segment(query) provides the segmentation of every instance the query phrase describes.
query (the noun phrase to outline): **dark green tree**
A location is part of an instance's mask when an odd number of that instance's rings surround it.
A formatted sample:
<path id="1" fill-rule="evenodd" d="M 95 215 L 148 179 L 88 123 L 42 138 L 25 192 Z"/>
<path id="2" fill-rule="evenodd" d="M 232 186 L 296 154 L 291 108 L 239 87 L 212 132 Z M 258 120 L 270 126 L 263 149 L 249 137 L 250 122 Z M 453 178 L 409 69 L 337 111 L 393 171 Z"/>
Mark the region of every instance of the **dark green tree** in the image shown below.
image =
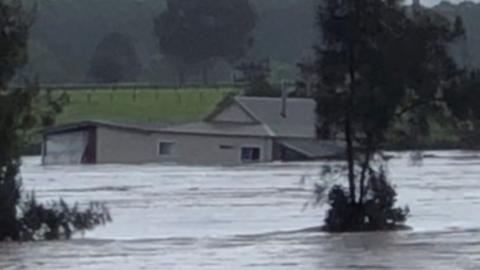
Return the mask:
<path id="1" fill-rule="evenodd" d="M 318 13 L 318 24 L 322 31 L 323 44 L 317 47 L 317 58 L 315 64 L 315 71 L 318 76 L 316 96 L 319 117 L 323 120 L 323 130 L 332 137 L 345 139 L 346 147 L 348 189 L 338 186 L 331 190 L 328 200 L 331 207 L 326 220 L 327 229 L 333 231 L 380 230 L 395 228 L 398 224 L 405 221 L 407 211 L 394 206 L 396 194 L 384 173 L 383 165 L 375 162 L 386 140 L 387 133 L 394 123 L 407 120 L 409 128 L 428 131 L 428 124 L 425 120 L 425 108 L 434 108 L 441 102 L 445 105 L 442 95 L 454 88 L 463 73 L 456 65 L 449 53 L 448 44 L 463 33 L 458 21 L 454 24 L 445 18 L 428 10 L 407 8 L 401 0 L 326 0 L 321 3 Z"/>
<path id="2" fill-rule="evenodd" d="M 167 0 L 167 9 L 155 19 L 155 32 L 158 38 L 161 53 L 174 58 L 179 71 L 179 79 L 182 84 L 185 79 L 185 71 L 188 66 L 195 65 L 203 65 L 203 77 L 204 83 L 208 83 L 208 67 L 214 59 L 222 59 L 228 62 L 233 63 L 245 55 L 253 43 L 252 32 L 255 25 L 256 15 L 248 0 L 236 0 L 232 1 L 216 0 Z"/>
<path id="3" fill-rule="evenodd" d="M 16 178 L 18 173 L 19 161 L 18 155 L 22 142 L 17 133 L 20 129 L 28 128 L 32 121 L 26 111 L 31 106 L 30 101 L 29 92 L 7 91 L 9 81 L 13 78 L 18 67 L 25 65 L 27 58 L 26 53 L 28 33 L 32 20 L 31 16 L 24 11 L 23 7 L 19 1 L 5 1 L 1 0 L 0 6 L 0 48 L 0 150 L 0 240 L 7 238 L 19 238 L 20 225 L 17 221 L 16 208 L 20 198 L 20 185 Z"/>
<path id="4" fill-rule="evenodd" d="M 102 39 L 97 46 L 92 58 L 89 73 L 89 77 L 97 82 L 106 83 L 131 82 L 136 81 L 141 69 L 140 61 L 134 44 L 131 38 L 127 35 L 115 32 L 109 34 Z"/>
<path id="5" fill-rule="evenodd" d="M 236 68 L 241 74 L 241 77 L 236 79 L 236 81 L 244 86 L 244 92 L 245 96 L 268 97 L 280 97 L 282 93 L 280 89 L 276 87 L 269 82 L 270 71 L 270 63 L 267 59 L 262 61 L 258 61 L 244 62 L 239 64 Z"/>
<path id="6" fill-rule="evenodd" d="M 33 102 L 39 91 L 35 84 L 29 84 L 25 87 L 20 89 L 12 89 L 7 86 L 15 74 L 16 70 L 24 65 L 27 59 L 26 49 L 32 18 L 31 12 L 26 11 L 21 1 L 11 0 L 0 0 L 0 241 L 7 240 L 21 240 L 50 239 L 64 237 L 69 238 L 74 231 L 90 229 L 94 226 L 109 221 L 109 214 L 102 205 L 92 205 L 86 211 L 82 211 L 75 207 L 70 207 L 61 201 L 45 205 L 36 202 L 32 194 L 26 200 L 22 197 L 21 182 L 18 175 L 21 163 L 20 158 L 20 153 L 26 142 L 24 136 L 31 129 L 36 126 L 39 121 Z"/>

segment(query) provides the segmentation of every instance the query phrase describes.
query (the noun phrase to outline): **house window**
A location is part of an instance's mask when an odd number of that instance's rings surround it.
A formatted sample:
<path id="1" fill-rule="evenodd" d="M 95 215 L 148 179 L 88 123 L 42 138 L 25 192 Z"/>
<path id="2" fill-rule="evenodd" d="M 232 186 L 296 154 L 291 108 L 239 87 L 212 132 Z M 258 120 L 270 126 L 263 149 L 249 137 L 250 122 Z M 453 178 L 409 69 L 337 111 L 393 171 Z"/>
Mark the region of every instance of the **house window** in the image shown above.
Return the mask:
<path id="1" fill-rule="evenodd" d="M 259 147 L 242 147 L 241 152 L 241 156 L 242 162 L 255 162 L 260 161 L 260 155 L 261 151 Z"/>
<path id="2" fill-rule="evenodd" d="M 159 156 L 169 156 L 173 154 L 173 150 L 175 143 L 169 142 L 159 142 L 158 147 L 158 152 Z"/>

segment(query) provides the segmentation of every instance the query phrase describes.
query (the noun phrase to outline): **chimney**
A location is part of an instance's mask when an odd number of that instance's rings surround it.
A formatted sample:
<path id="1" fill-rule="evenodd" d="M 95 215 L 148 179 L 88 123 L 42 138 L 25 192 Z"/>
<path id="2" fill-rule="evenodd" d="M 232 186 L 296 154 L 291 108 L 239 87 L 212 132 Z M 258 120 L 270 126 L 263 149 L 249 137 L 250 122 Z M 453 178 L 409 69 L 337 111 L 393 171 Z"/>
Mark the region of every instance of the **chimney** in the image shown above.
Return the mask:
<path id="1" fill-rule="evenodd" d="M 282 101 L 281 116 L 284 118 L 288 117 L 287 116 L 287 107 L 288 91 L 285 85 L 284 81 L 281 82 Z"/>

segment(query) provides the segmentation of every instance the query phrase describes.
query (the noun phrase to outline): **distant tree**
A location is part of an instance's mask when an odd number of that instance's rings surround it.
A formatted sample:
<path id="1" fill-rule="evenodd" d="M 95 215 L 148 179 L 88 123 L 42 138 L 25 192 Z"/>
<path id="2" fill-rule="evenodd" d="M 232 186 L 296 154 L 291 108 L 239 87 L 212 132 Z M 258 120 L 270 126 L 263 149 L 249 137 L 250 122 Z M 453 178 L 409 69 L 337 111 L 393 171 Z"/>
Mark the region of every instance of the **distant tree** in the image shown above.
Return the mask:
<path id="1" fill-rule="evenodd" d="M 33 195 L 22 197 L 21 182 L 18 175 L 21 163 L 20 154 L 25 142 L 25 134 L 35 126 L 39 120 L 33 102 L 39 91 L 36 84 L 29 84 L 23 89 L 12 89 L 7 86 L 15 74 L 16 70 L 24 65 L 27 59 L 27 42 L 32 19 L 31 13 L 26 11 L 20 0 L 0 1 L 0 131 L 0 241 L 9 240 L 31 240 L 40 239 L 69 238 L 74 231 L 90 229 L 109 220 L 109 214 L 102 205 L 91 205 L 85 212 L 76 207 L 70 207 L 61 201 L 45 205 L 36 202 Z"/>
<path id="2" fill-rule="evenodd" d="M 458 22 L 454 25 L 443 17 L 424 9 L 409 9 L 399 0 L 325 0 L 319 5 L 318 24 L 322 31 L 323 44 L 318 47 L 314 70 L 317 74 L 317 113 L 332 137 L 345 139 L 347 156 L 346 176 L 349 187 L 337 186 L 331 189 L 327 200 L 331 207 L 326 217 L 326 229 L 332 231 L 392 230 L 400 223 L 404 222 L 408 211 L 394 206 L 396 193 L 393 187 L 387 180 L 383 167 L 383 162 L 378 163 L 379 154 L 385 142 L 387 132 L 395 122 L 404 121 L 414 130 L 428 131 L 428 123 L 425 119 L 425 108 L 439 108 L 446 104 L 442 97 L 443 93 L 449 92 L 457 86 L 463 75 L 449 54 L 448 44 L 462 34 Z"/>
<path id="3" fill-rule="evenodd" d="M 97 82 L 107 83 L 130 82 L 136 81 L 141 69 L 140 61 L 134 44 L 131 38 L 127 35 L 119 33 L 110 33 L 102 39 L 97 46 L 92 58 L 89 73 L 89 77 L 94 79 Z"/>
<path id="4" fill-rule="evenodd" d="M 241 73 L 240 78 L 236 78 L 236 81 L 244 85 L 244 93 L 246 96 L 261 97 L 278 97 L 282 95 L 281 90 L 273 85 L 269 81 L 270 71 L 270 63 L 267 59 L 262 61 L 248 61 L 240 64 L 235 68 Z"/>
<path id="5" fill-rule="evenodd" d="M 175 57 L 179 73 L 179 79 L 182 84 L 185 79 L 185 70 L 187 66 L 199 64 L 203 65 L 203 77 L 204 83 L 208 83 L 208 69 L 211 61 L 220 58 L 232 63 L 244 56 L 253 43 L 252 32 L 254 28 L 256 18 L 255 13 L 248 0 L 234 0 L 230 1 L 220 0 L 167 0 L 167 9 L 154 20 L 155 32 L 159 42 L 160 50 L 162 54 Z"/>

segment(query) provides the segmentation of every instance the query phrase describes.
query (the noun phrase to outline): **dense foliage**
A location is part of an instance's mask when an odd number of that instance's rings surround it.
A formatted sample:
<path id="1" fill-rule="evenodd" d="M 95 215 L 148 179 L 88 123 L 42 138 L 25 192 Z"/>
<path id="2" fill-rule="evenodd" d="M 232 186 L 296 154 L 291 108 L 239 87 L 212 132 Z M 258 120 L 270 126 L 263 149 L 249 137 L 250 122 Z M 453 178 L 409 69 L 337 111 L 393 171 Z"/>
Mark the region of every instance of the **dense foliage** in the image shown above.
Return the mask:
<path id="1" fill-rule="evenodd" d="M 139 78 L 142 82 L 158 82 L 169 83 L 175 80 L 175 69 L 158 51 L 158 40 L 155 35 L 153 21 L 166 7 L 166 0 L 84 0 L 80 1 L 72 0 L 23 0 L 27 3 L 37 3 L 38 7 L 29 46 L 29 63 L 23 70 L 26 75 L 39 74 L 40 83 L 79 83 L 86 82 L 92 56 L 99 41 L 109 33 L 116 32 L 131 36 L 135 41 L 141 64 L 144 68 Z M 313 41 L 319 36 L 315 31 L 314 19 L 316 0 L 249 0 L 259 16 L 252 34 L 255 41 L 250 53 L 256 58 L 270 58 L 272 62 L 272 73 L 275 74 L 277 69 L 287 69 L 290 76 L 295 76 L 296 72 L 292 68 L 310 48 Z M 479 22 L 480 4 L 471 2 L 452 4 L 444 1 L 433 9 L 450 17 L 461 16 L 465 23 L 465 27 L 468 38 L 455 43 L 455 57 L 459 62 L 476 67 L 480 66 L 479 38 L 480 34 Z M 210 70 L 209 80 L 229 81 L 230 72 L 223 72 L 224 68 Z M 201 69 L 193 69 L 192 74 L 201 77 Z"/>
<path id="2" fill-rule="evenodd" d="M 133 82 L 137 80 L 141 70 L 141 66 L 134 42 L 130 36 L 116 32 L 109 34 L 102 39 L 97 46 L 93 55 L 89 72 L 89 76 L 93 81 L 103 83 Z"/>
<path id="3" fill-rule="evenodd" d="M 271 70 L 270 67 L 270 63 L 267 59 L 262 61 L 258 61 L 244 62 L 238 65 L 237 69 L 240 73 L 240 78 L 236 78 L 238 82 L 244 84 L 244 96 L 265 97 L 278 97 L 282 95 L 281 90 L 270 83 L 269 79 Z"/>
<path id="4" fill-rule="evenodd" d="M 348 191 L 337 188 L 332 190 L 333 201 L 331 215 L 339 216 L 336 207 L 341 207 L 347 219 L 340 219 L 343 224 L 328 224 L 338 219 L 334 217 L 327 218 L 327 227 L 338 228 L 342 230 L 386 229 L 385 224 L 395 225 L 405 220 L 405 213 L 400 209 L 395 209 L 392 203 L 396 194 L 387 182 L 384 174 L 379 172 L 378 164 L 374 160 L 384 146 L 388 132 L 396 122 L 405 122 L 410 131 L 428 131 L 428 123 L 425 119 L 426 108 L 434 109 L 445 93 L 451 93 L 463 78 L 463 71 L 458 68 L 450 54 L 448 44 L 463 34 L 461 21 L 457 20 L 453 23 L 442 16 L 420 7 L 408 8 L 400 0 L 326 0 L 319 6 L 318 24 L 322 30 L 323 44 L 317 47 L 317 57 L 313 71 L 317 73 L 316 96 L 318 107 L 317 111 L 323 122 L 323 132 L 329 136 L 344 139 L 347 146 L 347 167 Z M 382 183 L 386 194 L 384 199 L 371 200 L 382 193 L 373 189 L 373 182 Z M 384 214 L 378 216 L 386 220 L 372 219 L 371 209 L 377 209 Z"/>
<path id="5" fill-rule="evenodd" d="M 409 209 L 395 206 L 397 194 L 392 184 L 388 181 L 387 176 L 382 167 L 378 171 L 372 172 L 367 180 L 366 191 L 367 196 L 361 204 L 353 204 L 349 195 L 349 190 L 340 185 L 333 186 L 329 192 L 327 201 L 330 208 L 327 213 L 324 229 L 331 232 L 360 231 L 391 230 L 396 230 L 402 228 L 399 224 L 405 222 L 409 213 Z M 319 196 L 324 196 L 324 194 L 316 194 Z"/>
<path id="6" fill-rule="evenodd" d="M 253 44 L 252 32 L 255 25 L 255 13 L 248 0 L 225 1 L 221 0 L 206 0 L 202 1 L 190 0 L 168 0 L 167 8 L 155 21 L 155 32 L 158 38 L 161 53 L 171 57 L 180 70 L 180 81 L 184 81 L 184 70 L 191 65 L 203 65 L 204 83 L 208 82 L 207 72 L 212 60 L 222 59 L 232 63 L 244 56 Z"/>

